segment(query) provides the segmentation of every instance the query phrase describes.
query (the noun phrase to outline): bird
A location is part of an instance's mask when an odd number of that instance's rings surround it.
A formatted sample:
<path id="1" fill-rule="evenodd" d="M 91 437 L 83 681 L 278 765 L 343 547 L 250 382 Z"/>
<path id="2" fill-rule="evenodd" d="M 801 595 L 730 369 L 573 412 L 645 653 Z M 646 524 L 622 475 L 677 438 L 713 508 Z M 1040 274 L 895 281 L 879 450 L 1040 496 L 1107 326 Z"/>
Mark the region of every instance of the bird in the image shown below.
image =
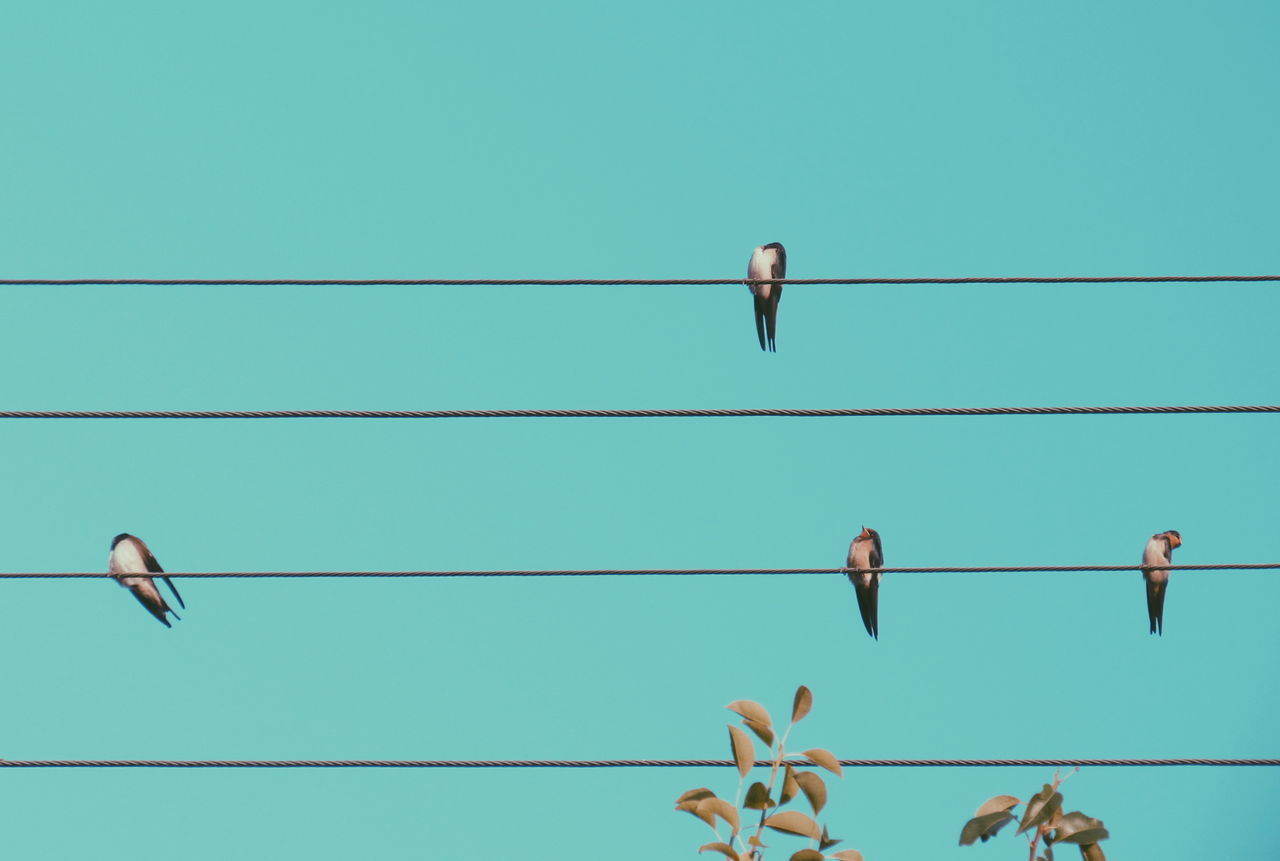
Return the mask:
<path id="1" fill-rule="evenodd" d="M 776 333 L 777 311 L 782 291 L 783 284 L 749 283 L 748 287 L 754 297 L 754 314 L 761 350 L 776 352 L 775 337 Z M 781 243 L 773 242 L 755 248 L 749 261 L 747 279 L 752 282 L 763 279 L 786 279 L 786 251 Z"/>
<path id="2" fill-rule="evenodd" d="M 862 621 L 869 635 L 878 641 L 878 590 L 882 575 L 879 571 L 873 572 L 865 569 L 876 569 L 884 567 L 881 539 L 877 531 L 864 526 L 861 532 L 850 544 L 847 559 L 848 577 L 854 585 Z"/>
<path id="3" fill-rule="evenodd" d="M 1162 619 L 1165 596 L 1170 573 L 1167 569 L 1153 570 L 1147 566 L 1166 566 L 1172 564 L 1172 551 L 1183 543 L 1180 534 L 1177 530 L 1170 530 L 1151 536 L 1146 545 L 1142 557 L 1143 575 L 1146 585 L 1147 601 L 1151 634 L 1162 635 Z"/>
<path id="4" fill-rule="evenodd" d="M 156 618 L 167 627 L 172 627 L 166 616 L 171 613 L 176 620 L 180 618 L 169 606 L 150 576 L 130 576 L 141 574 L 160 574 L 181 607 L 185 610 L 185 604 L 169 577 L 163 575 L 163 570 L 145 543 L 139 538 L 127 533 L 121 533 L 112 540 L 108 564 L 110 574 L 123 586 L 129 589 L 143 606 Z"/>

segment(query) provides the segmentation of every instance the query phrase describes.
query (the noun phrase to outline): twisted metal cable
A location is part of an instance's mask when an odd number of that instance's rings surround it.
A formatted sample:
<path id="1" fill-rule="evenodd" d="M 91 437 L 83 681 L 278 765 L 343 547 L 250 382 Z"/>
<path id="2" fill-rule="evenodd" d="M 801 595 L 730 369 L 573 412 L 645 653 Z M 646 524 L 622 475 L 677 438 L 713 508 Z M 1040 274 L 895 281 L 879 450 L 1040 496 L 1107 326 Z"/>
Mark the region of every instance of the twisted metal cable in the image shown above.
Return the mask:
<path id="1" fill-rule="evenodd" d="M 856 417 L 1110 415 L 1280 413 L 1280 405 L 1231 405 L 1225 406 L 1105 406 L 884 408 L 771 408 L 645 409 L 507 409 L 399 410 L 2 410 L 0 419 L 317 419 L 321 418 L 366 419 L 531 418 L 717 418 L 740 417 Z"/>
<path id="2" fill-rule="evenodd" d="M 740 278 L 706 279 L 683 278 L 663 279 L 306 279 L 1 279 L 0 286 L 714 286 L 774 283 L 788 285 L 907 285 L 930 284 L 1027 284 L 1271 282 L 1280 281 L 1280 275 L 1221 275 L 1199 276 L 1172 275 L 1168 276 L 978 276 L 952 277 L 855 277 L 799 279 L 746 279 Z"/>
<path id="3" fill-rule="evenodd" d="M 736 762 L 724 759 L 646 759 L 580 760 L 370 760 L 360 759 L 338 760 L 128 760 L 0 760 L 0 768 L 575 768 L 734 767 Z M 840 759 L 842 767 L 1170 767 L 1178 766 L 1229 767 L 1280 766 L 1280 759 L 1178 758 L 1152 759 L 1135 758 L 1113 759 L 1082 759 Z M 820 764 L 808 759 L 787 759 L 789 764 L 812 768 Z M 755 760 L 756 767 L 772 766 L 771 760 Z"/>
<path id="4" fill-rule="evenodd" d="M 198 579 L 239 578 L 442 578 L 650 576 L 769 576 L 850 574 L 864 569 L 829 568 L 748 569 L 588 569 L 566 570 L 419 570 L 397 571 L 278 571 L 164 572 L 165 577 Z M 1192 571 L 1247 571 L 1280 569 L 1280 563 L 1227 563 L 1156 566 L 1126 565 L 1104 566 L 984 566 L 968 567 L 942 566 L 865 569 L 874 573 L 911 574 L 1042 573 L 1131 572 L 1145 570 Z M 0 572 L 0 579 L 105 579 L 113 576 L 103 572 Z"/>

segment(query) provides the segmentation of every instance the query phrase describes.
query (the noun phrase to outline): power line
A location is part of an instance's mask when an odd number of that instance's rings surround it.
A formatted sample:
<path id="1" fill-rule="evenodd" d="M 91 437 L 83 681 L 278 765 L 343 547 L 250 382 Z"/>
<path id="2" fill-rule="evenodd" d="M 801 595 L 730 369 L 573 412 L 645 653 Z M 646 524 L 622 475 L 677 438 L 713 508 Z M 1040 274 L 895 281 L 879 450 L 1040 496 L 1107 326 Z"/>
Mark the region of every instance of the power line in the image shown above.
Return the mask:
<path id="1" fill-rule="evenodd" d="M 1280 563 L 1229 563 L 1156 566 L 1127 565 L 1105 566 L 1003 566 L 957 567 L 945 566 L 866 569 L 832 568 L 748 569 L 588 569 L 566 570 L 419 570 L 397 571 L 251 571 L 197 572 L 163 572 L 165 577 L 205 579 L 229 578 L 439 578 L 642 576 L 765 576 L 850 574 L 856 570 L 896 574 L 1058 573 L 1095 572 L 1137 572 L 1143 570 L 1192 571 L 1247 571 L 1280 569 Z M 0 572 L 0 579 L 105 579 L 114 576 L 103 572 Z"/>
<path id="2" fill-rule="evenodd" d="M 716 279 L 679 278 L 669 279 L 296 279 L 1 279 L 0 285 L 7 286 L 702 286 L 741 285 L 752 283 L 775 283 L 787 285 L 906 285 L 929 284 L 1037 284 L 1269 282 L 1280 281 L 1280 275 L 1217 275 L 1201 276 L 1171 275 L 1167 276 L 976 276 L 948 277 L 855 277 L 800 279 L 748 279 L 738 278 Z"/>
<path id="3" fill-rule="evenodd" d="M 7 768 L 425 768 L 640 768 L 731 767 L 737 765 L 733 760 L 715 759 L 521 760 L 145 760 L 0 760 L 0 767 Z M 1188 766 L 1211 767 L 1248 767 L 1280 765 L 1280 759 L 1245 759 L 1199 758 L 1155 759 L 1128 758 L 1124 759 L 855 759 L 839 760 L 843 767 L 1162 767 Z M 805 767 L 818 766 L 813 760 L 787 759 L 789 764 Z M 755 760 L 756 767 L 772 766 L 771 760 Z"/>
<path id="4" fill-rule="evenodd" d="M 103 410 L 0 410 L 0 419 L 408 419 L 495 418 L 719 418 L 742 417 L 804 417 L 815 418 L 860 417 L 1104 415 L 1131 415 L 1280 413 L 1280 405 L 1237 405 L 1233 406 L 1123 406 L 856 408 L 591 409 L 464 409 L 442 410 Z"/>

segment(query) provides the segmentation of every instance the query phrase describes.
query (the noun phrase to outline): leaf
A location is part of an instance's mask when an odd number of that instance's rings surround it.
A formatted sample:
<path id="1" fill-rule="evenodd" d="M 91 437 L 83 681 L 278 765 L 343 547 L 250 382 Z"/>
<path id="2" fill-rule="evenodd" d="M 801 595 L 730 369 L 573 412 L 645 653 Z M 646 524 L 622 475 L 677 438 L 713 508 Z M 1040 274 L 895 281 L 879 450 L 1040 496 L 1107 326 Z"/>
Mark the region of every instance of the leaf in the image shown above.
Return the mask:
<path id="1" fill-rule="evenodd" d="M 1083 845 L 1096 843 L 1109 838 L 1109 833 L 1101 820 L 1091 818 L 1079 811 L 1074 811 L 1064 815 L 1054 835 L 1054 842 L 1065 842 Z"/>
<path id="2" fill-rule="evenodd" d="M 838 759 L 830 751 L 818 748 L 803 751 L 805 756 L 823 768 L 836 774 L 842 777 L 843 771 Z"/>
<path id="3" fill-rule="evenodd" d="M 741 777 L 745 777 L 754 764 L 755 756 L 754 747 L 749 736 L 742 730 L 735 726 L 729 725 L 729 730 L 731 738 L 731 745 L 732 753 Z"/>
<path id="4" fill-rule="evenodd" d="M 725 855 L 733 861 L 738 861 L 738 853 L 729 845 L 722 842 L 706 843 L 698 849 L 699 853 L 709 850 L 715 851 Z"/>
<path id="5" fill-rule="evenodd" d="M 1106 861 L 1105 855 L 1101 847 L 1096 844 L 1080 845 L 1081 853 L 1084 861 Z"/>
<path id="6" fill-rule="evenodd" d="M 864 861 L 862 853 L 857 850 L 843 850 L 834 854 L 830 857 L 844 861 Z"/>
<path id="7" fill-rule="evenodd" d="M 1063 799 L 1063 795 L 1048 784 L 1044 784 L 1043 789 L 1029 800 L 1022 820 L 1016 833 L 1020 834 L 1029 829 L 1040 825 L 1048 821 L 1061 806 Z"/>
<path id="8" fill-rule="evenodd" d="M 827 801 L 827 791 L 824 781 L 814 772 L 800 772 L 795 775 L 795 779 L 804 793 L 813 810 L 815 816 L 820 813 Z"/>
<path id="9" fill-rule="evenodd" d="M 821 833 L 816 822 L 806 815 L 794 810 L 778 812 L 764 820 L 764 825 L 780 832 L 795 834 L 813 839 L 820 839 Z"/>
<path id="10" fill-rule="evenodd" d="M 757 721 L 751 719 L 747 719 L 743 722 L 768 746 L 772 746 L 774 739 L 774 734 L 770 727 Z"/>
<path id="11" fill-rule="evenodd" d="M 731 828 L 733 834 L 737 834 L 740 829 L 740 821 L 737 809 L 730 803 L 723 799 L 712 797 L 698 801 L 698 807 L 700 811 L 707 810 L 723 819 Z"/>
<path id="12" fill-rule="evenodd" d="M 748 700 L 737 700 L 725 706 L 748 720 L 753 720 L 771 728 L 772 722 L 766 709 L 758 703 Z"/>
<path id="13" fill-rule="evenodd" d="M 749 788 L 742 806 L 746 809 L 765 810 L 776 805 L 774 801 L 768 796 L 768 789 L 763 783 L 756 781 Z"/>
<path id="14" fill-rule="evenodd" d="M 797 690 L 794 698 L 791 722 L 796 723 L 808 714 L 812 707 L 813 698 L 810 690 L 802 684 Z"/>
<path id="15" fill-rule="evenodd" d="M 754 847 L 769 848 L 755 835 L 750 835 L 748 839 L 748 844 Z"/>
<path id="16" fill-rule="evenodd" d="M 819 839 L 819 849 L 824 852 L 829 848 L 843 841 L 839 839 L 831 839 L 828 834 L 827 828 L 824 825 L 821 837 Z"/>
<path id="17" fill-rule="evenodd" d="M 791 856 L 790 861 L 824 861 L 825 856 L 822 853 L 812 849 L 804 849 L 795 853 Z"/>
<path id="18" fill-rule="evenodd" d="M 1022 802 L 1018 798 L 1008 795 L 998 795 L 989 799 L 981 805 L 975 813 L 975 817 L 980 817 L 990 813 L 1008 811 Z"/>
<path id="19" fill-rule="evenodd" d="M 1007 811 L 998 811 L 969 819 L 963 828 L 959 841 L 960 846 L 972 845 L 977 839 L 985 842 L 995 835 L 1009 822 L 1015 819 L 1014 815 Z"/>
<path id="20" fill-rule="evenodd" d="M 676 800 L 676 804 L 686 801 L 697 801 L 702 799 L 715 797 L 714 792 L 707 788 L 703 787 L 689 790 L 684 793 Z"/>
<path id="21" fill-rule="evenodd" d="M 800 792 L 800 786 L 796 781 L 793 767 L 788 764 L 784 764 L 785 770 L 783 782 L 780 793 L 780 804 L 786 804 Z"/>
<path id="22" fill-rule="evenodd" d="M 702 820 L 712 828 L 715 829 L 715 819 L 713 814 L 708 810 L 698 808 L 702 801 L 685 801 L 677 804 L 675 809 L 688 812 Z"/>

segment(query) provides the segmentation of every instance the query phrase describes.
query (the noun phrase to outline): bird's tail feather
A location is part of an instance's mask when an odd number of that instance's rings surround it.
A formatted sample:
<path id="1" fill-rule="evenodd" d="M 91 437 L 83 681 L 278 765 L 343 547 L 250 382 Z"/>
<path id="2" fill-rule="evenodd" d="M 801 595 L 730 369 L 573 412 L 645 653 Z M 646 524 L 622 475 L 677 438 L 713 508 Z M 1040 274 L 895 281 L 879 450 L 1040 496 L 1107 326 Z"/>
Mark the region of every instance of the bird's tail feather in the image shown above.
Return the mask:
<path id="1" fill-rule="evenodd" d="M 1162 619 L 1167 583 L 1148 582 L 1147 587 L 1147 594 L 1150 628 L 1152 634 L 1162 635 Z"/>

